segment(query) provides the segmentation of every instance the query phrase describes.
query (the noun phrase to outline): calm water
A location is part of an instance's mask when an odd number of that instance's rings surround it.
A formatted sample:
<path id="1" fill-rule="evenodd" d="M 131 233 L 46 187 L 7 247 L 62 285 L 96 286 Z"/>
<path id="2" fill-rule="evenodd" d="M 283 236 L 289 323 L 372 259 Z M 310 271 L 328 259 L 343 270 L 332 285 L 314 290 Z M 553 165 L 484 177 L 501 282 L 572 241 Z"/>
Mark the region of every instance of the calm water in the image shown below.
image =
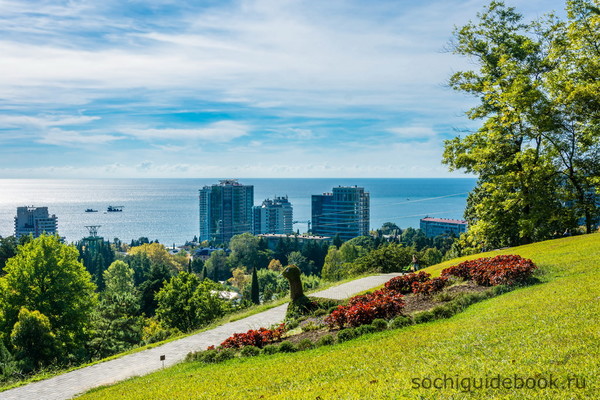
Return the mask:
<path id="1" fill-rule="evenodd" d="M 14 235 L 14 218 L 17 206 L 48 206 L 50 214 L 57 214 L 59 231 L 69 242 L 78 240 L 87 235 L 86 225 L 100 225 L 99 235 L 111 240 L 116 237 L 128 242 L 132 239 L 145 236 L 165 244 L 181 244 L 198 234 L 198 189 L 205 185 L 217 183 L 219 179 L 133 179 L 111 180 L 16 180 L 0 179 L 0 236 Z M 259 205 L 267 197 L 287 195 L 294 208 L 294 221 L 306 221 L 310 219 L 310 209 L 311 195 L 330 191 L 335 186 L 359 185 L 371 194 L 371 229 L 376 229 L 386 222 L 391 221 L 402 227 L 418 227 L 420 218 L 427 216 L 450 218 L 462 218 L 467 194 L 475 185 L 475 179 L 403 179 L 325 178 L 321 179 L 239 179 L 240 183 L 254 185 L 255 204 Z M 124 206 L 123 213 L 106 213 L 107 205 Z M 295 229 L 305 232 L 307 228 L 306 223 L 295 224 Z M 87 208 L 98 209 L 99 213 L 84 213 Z"/>

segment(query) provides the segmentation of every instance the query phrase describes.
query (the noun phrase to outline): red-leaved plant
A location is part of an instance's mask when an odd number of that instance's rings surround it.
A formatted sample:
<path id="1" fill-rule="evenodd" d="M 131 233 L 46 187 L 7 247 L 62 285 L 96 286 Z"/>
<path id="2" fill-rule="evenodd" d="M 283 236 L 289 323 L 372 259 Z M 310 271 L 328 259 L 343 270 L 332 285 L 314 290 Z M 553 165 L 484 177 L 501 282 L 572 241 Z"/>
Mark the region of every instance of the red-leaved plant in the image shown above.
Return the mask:
<path id="1" fill-rule="evenodd" d="M 377 318 L 389 319 L 397 315 L 401 314 L 404 306 L 403 295 L 394 291 L 383 289 L 369 294 L 356 296 L 351 298 L 347 306 L 339 306 L 323 321 L 329 326 L 343 328 L 346 324 L 350 326 L 354 327 L 370 323 Z"/>
<path id="2" fill-rule="evenodd" d="M 384 284 L 386 289 L 398 292 L 398 293 L 407 294 L 412 292 L 412 284 L 415 282 L 424 282 L 430 279 L 430 274 L 423 271 L 419 271 L 418 273 L 411 273 L 393 278 Z"/>
<path id="3" fill-rule="evenodd" d="M 417 294 L 421 294 L 427 296 L 434 294 L 442 290 L 446 286 L 447 286 L 449 282 L 447 277 L 440 277 L 438 278 L 434 278 L 424 282 L 413 282 L 412 289 L 413 293 Z"/>
<path id="4" fill-rule="evenodd" d="M 441 274 L 443 278 L 453 276 L 473 281 L 480 285 L 486 286 L 507 285 L 512 285 L 524 283 L 532 276 L 533 272 L 537 267 L 531 260 L 523 258 L 517 255 L 501 255 L 491 258 L 482 258 L 466 261 L 455 266 L 444 269 Z"/>
<path id="5" fill-rule="evenodd" d="M 261 348 L 270 343 L 279 341 L 286 330 L 285 324 L 281 323 L 277 328 L 273 329 L 260 328 L 257 330 L 250 330 L 245 333 L 236 333 L 221 343 L 220 348 L 241 348 L 245 346 L 255 346 Z"/>

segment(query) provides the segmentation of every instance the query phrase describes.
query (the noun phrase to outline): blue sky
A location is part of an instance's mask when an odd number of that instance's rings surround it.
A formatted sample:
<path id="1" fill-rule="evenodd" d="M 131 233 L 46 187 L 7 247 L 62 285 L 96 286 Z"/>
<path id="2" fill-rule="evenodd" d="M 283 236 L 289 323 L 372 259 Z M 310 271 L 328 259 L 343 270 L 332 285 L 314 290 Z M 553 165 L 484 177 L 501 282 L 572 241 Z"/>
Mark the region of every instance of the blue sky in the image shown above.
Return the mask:
<path id="1" fill-rule="evenodd" d="M 0 178 L 56 177 L 453 177 L 440 162 L 444 139 L 456 136 L 458 131 L 477 127 L 463 115 L 474 101 L 444 86 L 452 72 L 472 67 L 468 62 L 445 51 L 454 26 L 459 26 L 474 18 L 487 1 L 427 0 L 366 1 L 358 0 L 267 0 L 243 1 L 111 0 L 28 1 L 0 0 Z M 516 0 L 508 3 L 531 19 L 565 6 L 561 0 Z"/>

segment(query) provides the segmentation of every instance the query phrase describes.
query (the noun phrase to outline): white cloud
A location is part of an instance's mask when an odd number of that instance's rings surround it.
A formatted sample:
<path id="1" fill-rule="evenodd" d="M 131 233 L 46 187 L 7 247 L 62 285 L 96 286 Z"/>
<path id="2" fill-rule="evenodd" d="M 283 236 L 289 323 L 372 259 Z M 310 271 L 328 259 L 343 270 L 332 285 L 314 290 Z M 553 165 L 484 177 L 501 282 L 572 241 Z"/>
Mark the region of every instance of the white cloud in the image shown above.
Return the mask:
<path id="1" fill-rule="evenodd" d="M 148 128 L 142 129 L 131 128 L 122 130 L 122 133 L 132 136 L 142 140 L 151 141 L 159 141 L 168 140 L 172 141 L 185 140 L 200 140 L 212 142 L 229 142 L 237 138 L 248 135 L 249 131 L 249 127 L 244 124 L 232 121 L 219 121 L 202 128 L 188 129 L 173 128 L 159 129 Z"/>
<path id="2" fill-rule="evenodd" d="M 33 126 L 41 128 L 86 124 L 99 119 L 101 117 L 93 116 L 85 116 L 81 115 L 77 116 L 61 115 L 30 116 L 24 115 L 0 115 L 0 127 L 7 128 L 12 128 L 24 126 Z"/>
<path id="3" fill-rule="evenodd" d="M 80 132 L 63 130 L 58 128 L 53 128 L 42 134 L 41 138 L 36 141 L 40 143 L 59 146 L 75 147 L 91 145 L 100 145 L 115 141 L 124 139 L 124 137 L 104 134 L 91 134 L 93 135 L 78 133 Z"/>
<path id="4" fill-rule="evenodd" d="M 433 128 L 425 126 L 407 126 L 403 127 L 399 127 L 389 128 L 388 131 L 392 133 L 400 139 L 404 139 L 408 140 L 415 139 L 430 139 L 434 138 L 438 135 Z"/>

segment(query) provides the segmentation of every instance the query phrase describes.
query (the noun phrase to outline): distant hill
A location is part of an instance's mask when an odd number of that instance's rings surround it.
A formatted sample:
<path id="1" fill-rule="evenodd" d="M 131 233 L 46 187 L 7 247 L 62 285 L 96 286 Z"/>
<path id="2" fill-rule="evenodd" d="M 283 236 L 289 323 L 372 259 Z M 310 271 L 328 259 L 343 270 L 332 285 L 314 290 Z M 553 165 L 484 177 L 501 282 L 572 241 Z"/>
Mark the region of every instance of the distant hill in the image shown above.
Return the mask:
<path id="1" fill-rule="evenodd" d="M 191 399 L 369 399 L 432 398 L 474 399 L 487 398 L 518 399 L 547 399 L 597 398 L 600 385 L 600 233 L 555 240 L 468 257 L 463 259 L 499 254 L 517 254 L 533 260 L 540 268 L 538 272 L 539 284 L 516 290 L 476 304 L 452 318 L 364 336 L 345 343 L 292 354 L 279 354 L 232 360 L 221 364 L 185 363 L 145 377 L 133 379 L 108 388 L 96 389 L 81 398 L 88 399 Z M 459 260 L 450 261 L 427 269 L 434 274 Z M 425 388 L 429 383 L 447 387 L 441 389 Z M 492 387 L 473 388 L 481 383 Z M 535 387 L 511 388 L 519 385 Z"/>

